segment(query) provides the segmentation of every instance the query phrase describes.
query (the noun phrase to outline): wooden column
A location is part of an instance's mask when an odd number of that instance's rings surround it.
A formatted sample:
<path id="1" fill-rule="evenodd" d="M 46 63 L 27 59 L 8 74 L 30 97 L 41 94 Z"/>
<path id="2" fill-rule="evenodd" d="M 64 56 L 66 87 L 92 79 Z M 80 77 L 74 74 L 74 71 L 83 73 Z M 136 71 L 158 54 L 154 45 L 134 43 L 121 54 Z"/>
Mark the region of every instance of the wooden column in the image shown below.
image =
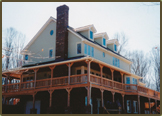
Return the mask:
<path id="1" fill-rule="evenodd" d="M 125 110 L 124 105 L 124 96 L 126 95 L 122 94 L 122 98 L 123 104 L 123 112 Z"/>
<path id="2" fill-rule="evenodd" d="M 52 94 L 54 90 L 50 90 L 48 91 L 50 95 L 49 103 L 49 107 L 53 106 L 52 105 Z"/>
<path id="3" fill-rule="evenodd" d="M 104 89 L 100 89 L 101 93 L 101 104 L 103 108 L 104 106 L 103 95 Z"/>
<path id="4" fill-rule="evenodd" d="M 91 59 L 91 61 L 89 60 L 84 61 L 87 63 L 87 83 L 90 83 L 90 68 L 91 66 L 90 65 L 92 61 Z"/>
<path id="5" fill-rule="evenodd" d="M 71 71 L 71 67 L 73 64 L 74 63 L 70 63 L 66 64 L 68 67 L 68 83 L 70 86 L 70 81 Z"/>
<path id="6" fill-rule="evenodd" d="M 36 87 L 36 83 L 37 75 L 37 71 L 40 69 L 33 69 L 35 73 L 34 85 L 34 89 Z"/>
<path id="7" fill-rule="evenodd" d="M 5 92 L 7 92 L 7 86 L 9 77 L 9 73 L 5 79 L 5 86 L 6 84 L 5 88 Z"/>
<path id="8" fill-rule="evenodd" d="M 140 96 L 138 94 L 138 113 L 140 114 L 141 113 L 140 110 Z"/>
<path id="9" fill-rule="evenodd" d="M 149 104 L 149 111 L 151 115 L 151 111 L 150 102 L 150 98 L 148 98 Z"/>
<path id="10" fill-rule="evenodd" d="M 91 87 L 89 85 L 87 88 L 86 86 L 87 92 L 87 106 L 90 105 L 92 104 L 90 104 L 91 94 Z"/>
<path id="11" fill-rule="evenodd" d="M 66 88 L 66 90 L 68 93 L 67 103 L 67 107 L 70 107 L 70 91 L 73 89 L 71 88 Z"/>
<path id="12" fill-rule="evenodd" d="M 9 98 L 7 98 L 6 101 L 7 101 L 6 105 L 9 105 Z"/>
<path id="13" fill-rule="evenodd" d="M 21 74 L 19 87 L 19 91 L 21 91 L 21 87 L 22 79 L 22 74 Z"/>
<path id="14" fill-rule="evenodd" d="M 35 97 L 36 93 L 34 93 L 33 96 L 33 109 L 35 109 Z"/>
<path id="15" fill-rule="evenodd" d="M 110 69 L 112 74 L 112 81 L 114 81 L 114 73 L 113 75 L 114 70 L 112 69 Z M 114 87 L 114 82 L 112 82 L 112 87 Z"/>
<path id="16" fill-rule="evenodd" d="M 155 106 L 156 110 L 155 111 L 157 115 L 157 100 L 155 98 Z"/>
<path id="17" fill-rule="evenodd" d="M 114 96 L 115 94 L 116 93 L 111 91 L 112 95 L 112 99 L 114 103 L 115 101 Z"/>
<path id="18" fill-rule="evenodd" d="M 123 90 L 123 77 L 124 73 L 120 72 L 121 76 L 121 78 L 122 88 Z"/>
<path id="19" fill-rule="evenodd" d="M 100 69 L 101 81 L 101 85 L 103 85 L 103 76 L 102 78 L 103 72 L 103 65 L 99 64 Z"/>
<path id="20" fill-rule="evenodd" d="M 52 88 L 52 81 L 53 75 L 53 71 L 55 67 L 56 66 L 52 66 L 48 67 L 51 69 L 51 81 L 50 85 Z"/>

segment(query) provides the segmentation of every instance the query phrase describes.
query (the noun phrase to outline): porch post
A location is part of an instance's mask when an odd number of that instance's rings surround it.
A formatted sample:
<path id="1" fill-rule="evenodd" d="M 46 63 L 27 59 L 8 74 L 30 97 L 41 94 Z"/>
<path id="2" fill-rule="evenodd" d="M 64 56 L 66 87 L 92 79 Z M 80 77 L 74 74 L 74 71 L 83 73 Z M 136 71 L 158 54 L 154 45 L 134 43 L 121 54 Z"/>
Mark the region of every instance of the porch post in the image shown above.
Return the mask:
<path id="1" fill-rule="evenodd" d="M 155 109 L 157 115 L 157 100 L 155 98 L 155 105 L 156 111 Z"/>
<path id="2" fill-rule="evenodd" d="M 91 87 L 89 85 L 87 88 L 87 105 L 91 105 L 90 101 L 91 97 Z"/>
<path id="3" fill-rule="evenodd" d="M 4 95 L 3 99 L 4 97 L 3 101 L 3 104 L 6 104 L 6 97 Z"/>
<path id="4" fill-rule="evenodd" d="M 124 110 L 125 111 L 124 104 L 124 96 L 126 95 L 122 94 L 122 98 L 123 104 L 123 112 Z M 125 112 L 124 112 L 124 113 L 125 113 Z"/>
<path id="5" fill-rule="evenodd" d="M 22 79 L 22 75 L 21 73 L 20 79 L 19 90 L 20 91 L 21 91 L 21 87 Z"/>
<path id="6" fill-rule="evenodd" d="M 70 107 L 70 91 L 73 89 L 71 88 L 66 88 L 66 90 L 68 93 L 67 106 L 68 107 Z"/>
<path id="7" fill-rule="evenodd" d="M 7 74 L 7 77 L 5 79 L 5 86 L 6 84 L 5 88 L 5 92 L 7 92 L 7 87 L 9 76 L 9 74 Z"/>
<path id="8" fill-rule="evenodd" d="M 30 109 L 30 114 L 37 114 L 37 109 L 35 109 L 35 98 L 36 92 L 35 92 L 31 95 L 33 95 L 33 107 L 34 108 Z"/>
<path id="9" fill-rule="evenodd" d="M 103 85 L 103 79 L 102 74 L 103 76 L 103 72 L 102 68 L 103 70 L 103 65 L 99 64 L 100 68 L 101 81 L 101 85 Z"/>
<path id="10" fill-rule="evenodd" d="M 140 110 L 140 95 L 138 95 L 138 109 L 139 115 L 141 113 Z"/>
<path id="11" fill-rule="evenodd" d="M 149 102 L 149 111 L 151 115 L 151 111 L 150 102 L 150 98 L 148 98 Z"/>
<path id="12" fill-rule="evenodd" d="M 53 71 L 55 67 L 56 66 L 52 66 L 48 68 L 52 69 L 51 70 L 51 81 L 50 85 L 52 88 L 52 81 L 53 75 Z"/>
<path id="13" fill-rule="evenodd" d="M 52 94 L 54 90 L 50 90 L 48 91 L 50 95 L 49 106 L 50 108 L 52 105 Z"/>
<path id="14" fill-rule="evenodd" d="M 103 95 L 104 89 L 100 89 L 101 93 L 101 102 L 103 108 L 104 106 Z"/>
<path id="15" fill-rule="evenodd" d="M 110 69 L 112 74 L 112 81 L 114 81 L 114 75 L 113 74 L 114 70 L 112 69 Z M 112 87 L 114 87 L 114 82 L 112 82 Z"/>
<path id="16" fill-rule="evenodd" d="M 36 85 L 37 72 L 39 69 L 34 69 L 35 74 L 34 87 L 35 89 Z"/>
<path id="17" fill-rule="evenodd" d="M 123 75 L 125 75 L 121 72 L 120 71 L 121 77 L 122 88 L 123 90 Z"/>
<path id="18" fill-rule="evenodd" d="M 68 67 L 68 85 L 70 85 L 70 81 L 71 71 L 71 67 L 73 64 L 74 63 L 70 63 L 66 64 Z"/>
<path id="19" fill-rule="evenodd" d="M 87 74 L 88 78 L 87 79 L 88 83 L 90 83 L 90 66 L 91 62 L 89 61 L 87 61 Z"/>
<path id="20" fill-rule="evenodd" d="M 111 90 L 112 95 L 112 99 L 114 103 L 115 102 L 114 98 L 115 92 L 112 92 Z"/>

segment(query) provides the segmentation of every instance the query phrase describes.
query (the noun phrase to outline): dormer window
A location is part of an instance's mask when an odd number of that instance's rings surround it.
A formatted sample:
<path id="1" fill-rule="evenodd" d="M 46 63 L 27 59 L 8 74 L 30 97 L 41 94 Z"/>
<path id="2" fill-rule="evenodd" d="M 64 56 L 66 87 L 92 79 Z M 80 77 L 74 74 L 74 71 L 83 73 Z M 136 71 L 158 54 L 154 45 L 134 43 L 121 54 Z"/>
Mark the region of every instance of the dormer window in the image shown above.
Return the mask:
<path id="1" fill-rule="evenodd" d="M 25 55 L 25 60 L 28 60 L 28 55 Z"/>
<path id="2" fill-rule="evenodd" d="M 103 46 L 106 46 L 106 40 L 107 39 L 103 38 Z"/>
<path id="3" fill-rule="evenodd" d="M 50 49 L 49 52 L 49 57 L 50 59 L 53 55 L 52 56 L 53 50 L 54 49 Z"/>
<path id="4" fill-rule="evenodd" d="M 93 39 L 93 33 L 94 32 L 90 31 L 90 39 L 94 40 Z"/>
<path id="5" fill-rule="evenodd" d="M 115 43 L 114 46 L 114 51 L 117 52 L 117 47 Z"/>

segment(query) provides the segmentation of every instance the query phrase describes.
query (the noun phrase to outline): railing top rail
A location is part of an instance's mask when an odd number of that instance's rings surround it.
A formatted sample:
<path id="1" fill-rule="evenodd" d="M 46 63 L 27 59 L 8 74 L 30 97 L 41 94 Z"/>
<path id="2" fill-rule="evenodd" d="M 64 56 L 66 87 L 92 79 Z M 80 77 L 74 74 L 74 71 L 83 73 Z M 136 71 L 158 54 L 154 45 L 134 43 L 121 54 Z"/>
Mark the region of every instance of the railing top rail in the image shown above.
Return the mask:
<path id="1" fill-rule="evenodd" d="M 81 74 L 77 75 L 71 75 L 70 77 L 82 76 L 86 76 L 88 74 Z"/>
<path id="2" fill-rule="evenodd" d="M 55 77 L 51 79 L 53 80 L 65 78 L 68 78 L 68 76 L 65 76 L 61 77 Z"/>
<path id="3" fill-rule="evenodd" d="M 49 79 L 45 79 L 35 80 L 38 81 L 42 81 L 51 80 L 51 78 L 47 78 Z"/>

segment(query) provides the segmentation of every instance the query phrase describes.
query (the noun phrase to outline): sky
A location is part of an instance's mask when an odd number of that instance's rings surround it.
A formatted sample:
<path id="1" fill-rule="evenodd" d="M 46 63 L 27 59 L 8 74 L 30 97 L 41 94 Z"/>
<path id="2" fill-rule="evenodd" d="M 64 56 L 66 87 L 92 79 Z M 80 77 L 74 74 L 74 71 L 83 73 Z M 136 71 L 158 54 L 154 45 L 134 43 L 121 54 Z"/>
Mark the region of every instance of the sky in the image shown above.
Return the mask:
<path id="1" fill-rule="evenodd" d="M 44 3 L 38 2 L 2 2 L 2 32 L 9 27 L 13 27 L 20 32 L 26 35 L 26 40 L 25 45 L 32 39 L 45 23 L 51 16 L 57 19 L 56 14 L 57 14 L 56 9 L 59 6 L 65 4 L 69 7 L 69 26 L 75 28 L 85 26 L 90 24 L 94 25 L 98 33 L 103 32 L 107 32 L 110 39 L 114 39 L 114 34 L 118 32 L 119 33 L 124 32 L 128 39 L 129 39 L 127 48 L 130 50 L 142 50 L 146 53 L 151 51 L 152 47 L 160 45 L 160 5 L 150 6 L 144 5 L 149 3 L 139 2 L 42 2 Z"/>

